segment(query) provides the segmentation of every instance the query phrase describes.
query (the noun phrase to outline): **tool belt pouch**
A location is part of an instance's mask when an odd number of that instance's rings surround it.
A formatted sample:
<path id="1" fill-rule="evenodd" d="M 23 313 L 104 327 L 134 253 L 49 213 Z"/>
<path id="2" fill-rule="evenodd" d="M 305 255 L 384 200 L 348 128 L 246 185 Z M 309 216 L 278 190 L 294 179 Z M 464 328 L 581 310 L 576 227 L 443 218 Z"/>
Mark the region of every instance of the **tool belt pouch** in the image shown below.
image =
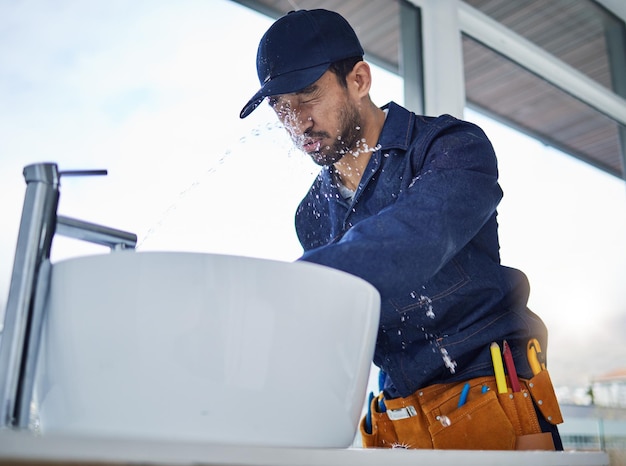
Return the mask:
<path id="1" fill-rule="evenodd" d="M 365 427 L 366 421 L 365 415 L 361 420 L 359 427 L 364 448 L 373 448 L 377 447 L 384 448 L 391 448 L 398 443 L 398 441 L 392 421 L 388 418 L 387 414 L 378 410 L 379 400 L 382 396 L 382 392 L 378 397 L 374 397 L 371 401 L 370 407 L 371 419 L 371 433 L 368 433 Z"/>
<path id="2" fill-rule="evenodd" d="M 498 393 L 494 377 L 483 377 L 470 380 L 470 392 L 465 404 L 458 408 L 458 402 L 464 383 L 435 385 L 419 391 L 406 398 L 386 400 L 387 413 L 376 413 L 372 405 L 372 434 L 365 434 L 362 428 L 363 446 L 450 449 L 523 450 L 555 450 L 551 434 L 542 432 L 533 403 L 533 399 L 546 419 L 555 424 L 563 421 L 547 370 L 528 380 L 521 380 L 523 389 L 519 392 Z M 393 417 L 396 412 L 408 406 L 415 407 L 413 416 L 390 420 L 388 413 Z M 489 388 L 488 392 L 482 393 L 483 385 Z M 376 426 L 376 422 L 382 422 L 381 426 Z"/>
<path id="3" fill-rule="evenodd" d="M 433 447 L 437 449 L 471 449 L 494 450 L 510 450 L 515 449 L 516 433 L 506 411 L 502 408 L 495 386 L 491 388 L 491 377 L 470 380 L 470 392 L 466 403 L 458 408 L 458 402 L 464 383 L 455 384 L 443 393 L 424 403 L 422 408 L 426 414 L 429 425 L 428 429 L 432 439 Z M 481 393 L 482 385 L 487 385 L 490 389 L 485 393 Z"/>
<path id="4" fill-rule="evenodd" d="M 527 387 L 536 405 L 546 421 L 554 425 L 561 424 L 563 420 L 556 395 L 548 371 L 544 370 L 528 380 L 522 380 Z"/>
<path id="5" fill-rule="evenodd" d="M 543 370 L 529 380 L 520 379 L 523 388 L 521 392 L 502 394 L 500 402 L 506 412 L 510 412 L 509 417 L 513 422 L 516 433 L 516 450 L 555 450 L 551 433 L 543 433 L 538 423 L 536 406 L 541 416 L 549 423 L 555 425 L 562 423 L 563 421 L 558 402 L 548 371 Z M 514 424 L 515 419 L 519 420 L 519 425 Z"/>
<path id="6" fill-rule="evenodd" d="M 384 400 L 387 418 L 390 419 L 396 436 L 396 442 L 392 447 L 401 448 L 424 448 L 433 449 L 432 440 L 428 428 L 428 422 L 423 412 L 420 408 L 421 395 L 417 392 L 405 398 L 398 398 L 390 400 Z"/>
<path id="7" fill-rule="evenodd" d="M 547 432 L 542 432 L 534 406 L 530 394 L 527 390 L 523 389 L 519 392 L 508 392 L 497 395 L 499 403 L 511 424 L 515 433 L 515 450 L 553 450 L 555 449 L 551 433 Z"/>

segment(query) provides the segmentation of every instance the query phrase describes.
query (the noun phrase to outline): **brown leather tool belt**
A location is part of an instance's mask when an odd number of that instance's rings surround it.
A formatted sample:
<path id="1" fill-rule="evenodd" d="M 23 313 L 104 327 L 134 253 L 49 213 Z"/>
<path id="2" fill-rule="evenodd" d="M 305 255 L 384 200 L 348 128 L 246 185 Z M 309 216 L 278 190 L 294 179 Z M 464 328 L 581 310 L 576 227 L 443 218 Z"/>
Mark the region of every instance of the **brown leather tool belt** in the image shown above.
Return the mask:
<path id="1" fill-rule="evenodd" d="M 521 390 L 514 392 L 509 388 L 506 393 L 498 393 L 494 376 L 476 378 L 463 382 L 433 385 L 417 391 L 406 398 L 384 399 L 382 393 L 373 399 L 371 405 L 371 434 L 365 430 L 365 417 L 361 420 L 360 429 L 364 447 L 401 448 L 517 450 L 555 450 L 551 432 L 542 432 L 535 407 L 547 422 L 555 425 L 563 422 L 557 399 L 548 373 L 545 369 L 530 379 L 520 379 Z M 459 407 L 459 399 L 466 383 L 470 389 L 465 388 L 464 402 Z"/>

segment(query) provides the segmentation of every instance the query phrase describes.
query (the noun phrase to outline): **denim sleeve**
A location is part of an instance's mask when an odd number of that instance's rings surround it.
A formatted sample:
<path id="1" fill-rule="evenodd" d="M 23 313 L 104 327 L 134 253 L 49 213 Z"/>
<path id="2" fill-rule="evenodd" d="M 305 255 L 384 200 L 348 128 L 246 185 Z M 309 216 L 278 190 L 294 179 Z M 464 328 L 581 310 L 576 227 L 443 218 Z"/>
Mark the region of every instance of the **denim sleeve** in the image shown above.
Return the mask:
<path id="1" fill-rule="evenodd" d="M 431 129 L 427 138 L 423 136 L 423 130 L 407 151 L 411 177 L 401 189 L 395 201 L 377 213 L 356 223 L 336 242 L 307 251 L 300 259 L 335 268 L 363 278 L 377 288 L 383 299 L 410 293 L 417 283 L 425 283 L 472 240 L 494 214 L 503 193 L 498 184 L 497 162 L 491 144 L 480 128 L 465 122 L 458 122 L 435 130 Z M 497 257 L 497 240 L 494 249 Z"/>

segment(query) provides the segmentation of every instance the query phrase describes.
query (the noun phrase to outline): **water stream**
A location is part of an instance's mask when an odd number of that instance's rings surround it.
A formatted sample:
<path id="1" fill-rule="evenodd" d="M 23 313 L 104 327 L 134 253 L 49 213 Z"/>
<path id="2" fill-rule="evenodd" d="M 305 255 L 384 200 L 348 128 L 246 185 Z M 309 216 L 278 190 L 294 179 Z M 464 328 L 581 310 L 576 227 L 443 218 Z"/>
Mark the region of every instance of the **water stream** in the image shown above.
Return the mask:
<path id="1" fill-rule="evenodd" d="M 220 169 L 226 164 L 250 154 L 251 150 L 263 152 L 264 148 L 271 144 L 273 153 L 279 153 L 281 157 L 290 159 L 306 157 L 294 147 L 284 133 L 284 128 L 277 122 L 264 124 L 254 127 L 232 144 L 211 158 L 208 167 L 203 171 L 188 185 L 183 188 L 138 242 L 136 250 L 141 250 L 147 241 L 159 235 L 169 218 L 180 206 L 194 195 L 200 187 L 206 186 L 217 177 L 225 177 L 231 175 Z M 292 176 L 291 171 L 300 169 L 287 163 L 284 176 Z M 226 180 L 234 186 L 239 180 Z M 250 195 L 243 187 L 242 195 Z"/>

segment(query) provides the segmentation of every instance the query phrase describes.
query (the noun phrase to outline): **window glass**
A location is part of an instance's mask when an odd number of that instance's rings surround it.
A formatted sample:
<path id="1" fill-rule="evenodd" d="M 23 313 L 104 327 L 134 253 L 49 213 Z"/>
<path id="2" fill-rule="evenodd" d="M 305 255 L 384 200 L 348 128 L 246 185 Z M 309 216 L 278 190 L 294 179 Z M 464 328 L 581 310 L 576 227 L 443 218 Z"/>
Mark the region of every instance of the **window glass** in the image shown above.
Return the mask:
<path id="1" fill-rule="evenodd" d="M 609 89 L 614 89 L 611 74 L 611 41 L 616 29 L 624 30 L 624 23 L 595 2 L 588 0 L 571 1 L 567 0 L 557 0 L 548 2 L 541 0 L 526 0 L 522 2 L 514 2 L 491 0 L 464 0 L 465 2 L 501 23 L 512 30 Z"/>
<path id="2" fill-rule="evenodd" d="M 626 275 L 626 192 L 623 181 L 525 135 L 474 110 L 467 109 L 465 118 L 480 125 L 491 139 L 498 157 L 501 185 L 505 195 L 498 210 L 502 263 L 520 269 L 528 275 L 531 287 L 529 307 L 544 319 L 549 331 L 549 365 L 552 379 L 559 392 L 562 401 L 589 402 L 586 393 L 592 377 L 601 375 L 616 368 L 616 361 L 626 360 L 626 346 L 623 342 L 623 330 L 626 323 L 622 307 L 625 298 L 623 280 Z M 604 357 L 607 348 L 611 348 L 611 358 Z"/>
<path id="3" fill-rule="evenodd" d="M 546 143 L 586 160 L 611 173 L 619 176 L 622 172 L 622 150 L 618 123 L 573 97 L 565 91 L 549 83 L 510 60 L 471 38 L 463 34 L 463 47 L 464 67 L 467 103 L 527 133 L 532 134 Z"/>

